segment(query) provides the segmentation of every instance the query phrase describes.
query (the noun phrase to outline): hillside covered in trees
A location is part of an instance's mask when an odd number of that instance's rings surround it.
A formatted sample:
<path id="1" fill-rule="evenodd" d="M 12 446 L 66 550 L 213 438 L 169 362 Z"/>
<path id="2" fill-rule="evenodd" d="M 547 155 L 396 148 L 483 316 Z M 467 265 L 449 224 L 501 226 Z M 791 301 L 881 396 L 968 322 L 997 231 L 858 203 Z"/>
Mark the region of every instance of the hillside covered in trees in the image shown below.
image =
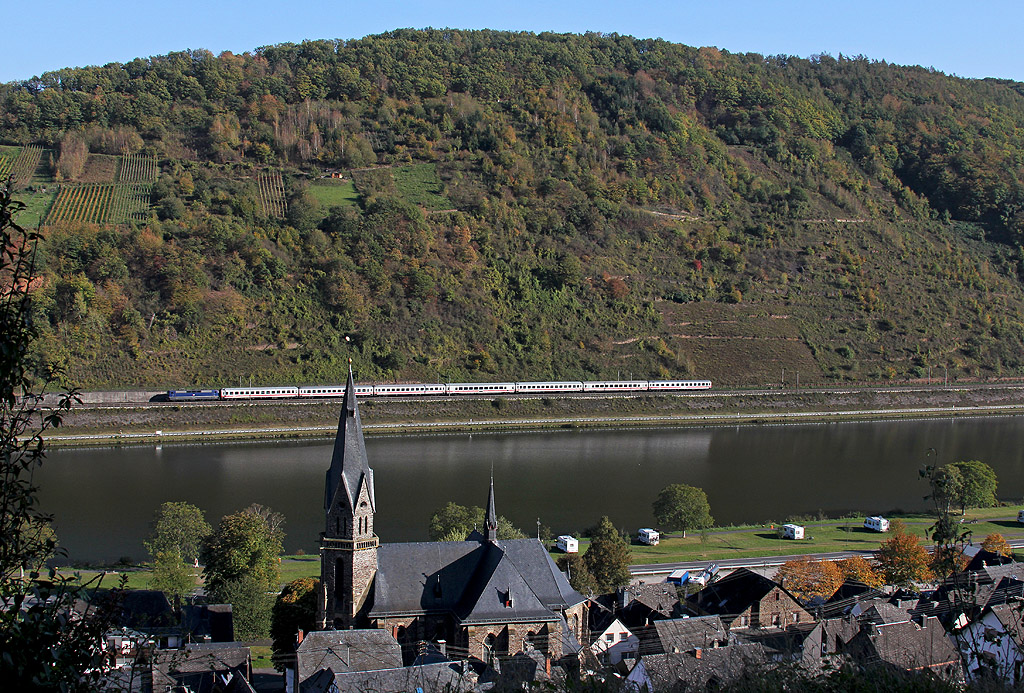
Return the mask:
<path id="1" fill-rule="evenodd" d="M 66 364 L 75 383 L 85 387 L 227 385 L 241 380 L 263 383 L 340 382 L 351 354 L 360 380 L 466 380 L 699 376 L 724 384 L 778 384 L 786 371 L 807 382 L 938 377 L 1024 375 L 1024 289 L 1021 282 L 1024 222 L 1024 83 L 960 79 L 929 70 L 855 58 L 744 55 L 614 35 L 566 35 L 444 30 L 404 30 L 358 40 L 269 46 L 241 55 L 195 50 L 100 67 L 68 68 L 0 88 L 0 175 L 12 175 L 28 208 L 19 219 L 45 231 L 35 309 L 43 330 L 39 358 Z"/>

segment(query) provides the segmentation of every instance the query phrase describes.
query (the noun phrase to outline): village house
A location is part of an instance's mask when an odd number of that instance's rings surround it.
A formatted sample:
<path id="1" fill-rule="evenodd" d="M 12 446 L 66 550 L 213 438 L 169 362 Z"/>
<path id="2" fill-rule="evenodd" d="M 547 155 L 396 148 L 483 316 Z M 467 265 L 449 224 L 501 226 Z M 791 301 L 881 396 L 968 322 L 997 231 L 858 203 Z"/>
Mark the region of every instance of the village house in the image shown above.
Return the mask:
<path id="1" fill-rule="evenodd" d="M 1024 602 L 1016 601 L 1008 604 L 1000 604 L 987 609 L 984 614 L 955 633 L 955 640 L 964 659 L 967 679 L 971 681 L 987 679 L 1004 682 L 1011 686 L 1018 686 L 1024 683 Z"/>
<path id="2" fill-rule="evenodd" d="M 741 568 L 687 598 L 687 605 L 697 613 L 703 615 L 719 615 L 724 625 L 731 630 L 742 628 L 783 628 L 792 624 L 812 621 L 813 617 L 806 611 L 797 598 L 778 584 L 767 578 L 745 568 Z"/>
<path id="3" fill-rule="evenodd" d="M 590 652 L 601 664 L 614 665 L 625 659 L 632 659 L 636 657 L 639 643 L 639 638 L 617 616 L 614 609 L 614 597 L 607 599 L 608 604 L 604 603 L 605 599 L 591 599 L 588 604 L 589 624 L 589 632 L 593 635 L 589 646 Z"/>

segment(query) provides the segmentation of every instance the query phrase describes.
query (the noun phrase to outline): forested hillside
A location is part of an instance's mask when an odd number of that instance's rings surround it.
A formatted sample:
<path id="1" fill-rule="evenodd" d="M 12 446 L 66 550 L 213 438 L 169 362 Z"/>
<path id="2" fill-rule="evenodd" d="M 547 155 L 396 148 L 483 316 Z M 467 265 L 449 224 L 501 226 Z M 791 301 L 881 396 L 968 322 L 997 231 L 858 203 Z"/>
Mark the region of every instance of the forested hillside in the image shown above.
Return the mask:
<path id="1" fill-rule="evenodd" d="M 268 46 L 243 55 L 196 50 L 100 67 L 70 68 L 0 88 L 0 175 L 11 175 L 28 207 L 20 221 L 45 231 L 35 309 L 43 331 L 39 357 L 67 364 L 78 386 L 177 386 L 341 381 L 351 355 L 360 380 L 463 380 L 701 376 L 723 384 L 755 384 L 821 381 L 1024 375 L 1024 291 L 1020 278 L 1024 230 L 1024 83 L 970 80 L 861 58 L 742 55 L 620 36 L 404 30 L 354 41 Z"/>

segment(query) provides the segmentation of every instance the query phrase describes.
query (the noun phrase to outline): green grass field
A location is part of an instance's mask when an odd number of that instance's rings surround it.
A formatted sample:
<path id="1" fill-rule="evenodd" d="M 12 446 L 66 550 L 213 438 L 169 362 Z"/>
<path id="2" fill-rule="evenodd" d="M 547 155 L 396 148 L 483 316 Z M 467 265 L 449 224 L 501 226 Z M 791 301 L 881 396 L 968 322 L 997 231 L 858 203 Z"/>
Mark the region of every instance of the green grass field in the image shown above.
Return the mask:
<path id="1" fill-rule="evenodd" d="M 49 186 L 44 193 L 39 187 L 35 193 L 27 190 L 21 190 L 16 194 L 19 200 L 26 204 L 26 208 L 16 216 L 17 223 L 24 228 L 29 229 L 37 228 L 48 212 L 54 200 L 57 190 L 56 186 Z"/>
<path id="2" fill-rule="evenodd" d="M 863 516 L 846 519 L 804 522 L 798 519 L 791 520 L 805 527 L 805 540 L 781 540 L 772 525 L 736 528 L 716 528 L 707 532 L 703 541 L 699 532 L 690 532 L 685 539 L 678 535 L 663 535 L 659 546 L 644 546 L 636 544 L 632 546 L 632 563 L 637 564 L 686 562 L 763 556 L 821 553 L 839 551 L 874 550 L 892 535 L 872 532 L 863 528 Z M 979 544 L 989 534 L 998 533 L 1009 539 L 1024 538 L 1024 526 L 1016 522 L 1016 506 L 969 510 L 962 528 L 971 531 L 974 542 Z M 934 518 L 922 515 L 900 517 L 910 532 L 919 536 L 928 544 L 927 530 L 934 522 Z"/>
<path id="3" fill-rule="evenodd" d="M 317 200 L 325 210 L 338 206 L 345 207 L 358 205 L 359 196 L 351 179 L 340 180 L 334 179 L 323 179 L 313 183 L 308 190 L 309 194 Z"/>
<path id="4" fill-rule="evenodd" d="M 445 197 L 443 185 L 437 173 L 436 165 L 431 163 L 423 163 L 409 166 L 396 167 L 392 169 L 393 178 L 397 189 L 402 198 L 409 202 L 425 208 L 429 211 L 449 209 L 454 205 Z"/>
<path id="5" fill-rule="evenodd" d="M 780 539 L 772 525 L 714 528 L 705 533 L 703 541 L 700 532 L 690 532 L 686 538 L 677 535 L 663 536 L 659 546 L 632 545 L 632 564 L 677 563 L 752 557 L 808 554 L 857 550 L 874 550 L 892 535 L 867 531 L 863 527 L 863 516 L 843 519 L 805 522 L 798 519 L 791 520 L 805 526 L 807 539 L 797 541 Z M 970 510 L 961 528 L 972 531 L 974 544 L 980 544 L 988 534 L 998 533 L 1008 540 L 1024 538 L 1024 525 L 1015 521 L 1017 508 L 1013 506 Z M 303 577 L 320 578 L 320 562 L 318 554 L 282 556 L 280 564 L 280 579 L 282 585 Z M 123 569 L 111 569 L 103 579 L 103 588 L 116 587 L 122 574 L 127 576 L 127 586 L 132 589 L 150 589 L 152 574 L 148 565 Z M 911 533 L 916 534 L 927 544 L 927 531 L 935 519 L 924 515 L 909 515 L 900 518 Z M 60 571 L 66 576 L 77 574 L 84 582 L 94 579 L 101 571 L 90 569 L 69 569 Z M 585 553 L 589 542 L 581 539 L 580 552 Z M 555 558 L 562 554 L 553 551 Z"/>

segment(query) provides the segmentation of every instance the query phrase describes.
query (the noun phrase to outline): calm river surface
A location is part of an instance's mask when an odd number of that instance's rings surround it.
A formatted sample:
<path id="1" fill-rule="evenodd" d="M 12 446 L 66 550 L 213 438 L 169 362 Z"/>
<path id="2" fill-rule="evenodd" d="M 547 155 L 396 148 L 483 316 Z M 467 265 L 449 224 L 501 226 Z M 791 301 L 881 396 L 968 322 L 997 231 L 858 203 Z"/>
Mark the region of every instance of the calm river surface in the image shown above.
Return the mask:
<path id="1" fill-rule="evenodd" d="M 377 507 L 375 530 L 383 542 L 425 540 L 431 512 L 448 502 L 484 506 L 493 464 L 497 511 L 531 534 L 538 518 L 556 533 L 576 532 L 605 515 L 629 531 L 652 524 L 651 504 L 660 489 L 673 482 L 705 488 L 717 524 L 779 520 L 794 514 L 856 512 L 871 513 L 925 508 L 926 486 L 917 471 L 937 458 L 925 454 L 933 447 L 940 463 L 977 458 L 991 465 L 998 473 L 1000 497 L 1013 499 L 1024 497 L 1024 418 L 994 417 L 967 419 L 700 428 L 387 437 L 369 437 L 365 444 L 375 476 Z M 166 501 L 187 501 L 202 509 L 211 523 L 256 501 L 286 515 L 287 552 L 303 549 L 314 554 L 323 522 L 324 477 L 330 461 L 332 440 L 53 450 L 37 476 L 43 510 L 54 514 L 59 541 L 74 560 L 111 561 L 127 555 L 141 561 L 146 555 L 142 545 L 157 506 Z"/>

